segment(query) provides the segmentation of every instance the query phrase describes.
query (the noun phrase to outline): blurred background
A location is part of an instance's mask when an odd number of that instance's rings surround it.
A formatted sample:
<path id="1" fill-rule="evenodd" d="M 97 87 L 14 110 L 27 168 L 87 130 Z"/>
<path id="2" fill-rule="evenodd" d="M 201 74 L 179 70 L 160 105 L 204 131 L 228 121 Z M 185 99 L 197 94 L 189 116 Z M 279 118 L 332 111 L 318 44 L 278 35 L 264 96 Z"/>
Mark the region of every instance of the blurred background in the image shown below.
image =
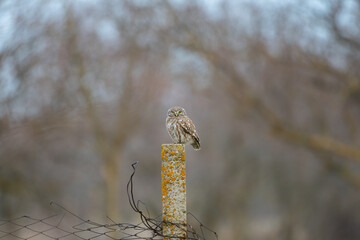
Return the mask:
<path id="1" fill-rule="evenodd" d="M 131 162 L 140 161 L 135 178 L 135 197 L 143 201 L 154 215 L 161 214 L 161 144 L 170 142 L 165 123 L 167 109 L 174 105 L 183 106 L 196 125 L 203 148 L 196 152 L 187 146 L 187 192 L 188 210 L 198 217 L 203 224 L 218 232 L 220 239 L 289 239 L 300 240 L 321 239 L 334 240 L 360 239 L 360 0 L 336 0 L 228 1 L 224 0 L 114 1 L 86 0 L 42 1 L 1 0 L 0 5 L 0 218 L 7 218 L 24 215 L 45 216 L 51 212 L 50 201 L 55 201 L 81 216 L 93 219 L 104 219 L 108 216 L 117 221 L 133 222 L 138 220 L 127 202 L 126 184 L 131 172 Z"/>

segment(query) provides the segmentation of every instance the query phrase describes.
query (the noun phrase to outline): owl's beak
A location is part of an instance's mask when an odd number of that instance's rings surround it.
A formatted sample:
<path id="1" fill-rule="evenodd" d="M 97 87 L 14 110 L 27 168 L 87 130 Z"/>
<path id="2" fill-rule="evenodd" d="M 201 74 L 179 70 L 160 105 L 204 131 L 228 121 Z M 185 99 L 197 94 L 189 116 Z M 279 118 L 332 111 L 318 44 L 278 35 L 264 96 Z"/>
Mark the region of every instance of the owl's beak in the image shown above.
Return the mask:
<path id="1" fill-rule="evenodd" d="M 176 112 L 175 111 L 175 116 L 178 117 L 180 115 Z"/>

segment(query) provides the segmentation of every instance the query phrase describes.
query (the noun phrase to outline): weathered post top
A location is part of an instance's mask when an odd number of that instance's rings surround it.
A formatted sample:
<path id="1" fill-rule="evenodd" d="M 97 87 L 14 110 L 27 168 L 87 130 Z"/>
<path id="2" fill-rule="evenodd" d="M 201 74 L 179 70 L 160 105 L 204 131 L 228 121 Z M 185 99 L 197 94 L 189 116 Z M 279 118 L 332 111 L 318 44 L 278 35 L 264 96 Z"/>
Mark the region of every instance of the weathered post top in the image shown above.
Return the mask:
<path id="1" fill-rule="evenodd" d="M 163 144 L 161 153 L 162 161 L 162 169 L 161 173 L 162 179 L 162 203 L 163 231 L 164 239 L 173 239 L 186 238 L 186 227 L 187 223 L 186 218 L 186 188 L 185 155 L 185 145 L 181 144 Z"/>

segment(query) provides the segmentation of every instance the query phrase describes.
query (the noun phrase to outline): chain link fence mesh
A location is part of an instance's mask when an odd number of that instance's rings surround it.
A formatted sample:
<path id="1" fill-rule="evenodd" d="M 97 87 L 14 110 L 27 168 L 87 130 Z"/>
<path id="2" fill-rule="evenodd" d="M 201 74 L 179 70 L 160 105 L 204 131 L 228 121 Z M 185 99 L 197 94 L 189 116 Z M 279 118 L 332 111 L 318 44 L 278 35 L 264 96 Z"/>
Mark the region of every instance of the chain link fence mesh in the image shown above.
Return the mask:
<path id="1" fill-rule="evenodd" d="M 23 216 L 16 218 L 0 220 L 0 239 L 3 240 L 92 240 L 127 240 L 142 239 L 146 240 L 153 239 L 162 239 L 169 236 L 162 235 L 162 227 L 164 223 L 161 215 L 155 218 L 151 218 L 145 204 L 141 201 L 136 201 L 134 197 L 134 187 L 133 180 L 138 162 L 132 164 L 133 171 L 127 184 L 127 193 L 129 202 L 131 207 L 138 215 L 139 219 L 138 223 L 118 223 L 109 218 L 107 223 L 103 223 L 85 219 L 68 210 L 62 206 L 54 202 L 50 204 L 60 212 L 44 218 L 36 218 L 28 216 Z M 187 217 L 188 222 L 186 227 L 174 225 L 183 231 L 186 231 L 187 239 L 204 239 L 209 240 L 214 239 L 218 239 L 218 234 L 201 223 L 192 213 L 188 212 Z M 172 239 L 184 239 L 172 236 Z"/>

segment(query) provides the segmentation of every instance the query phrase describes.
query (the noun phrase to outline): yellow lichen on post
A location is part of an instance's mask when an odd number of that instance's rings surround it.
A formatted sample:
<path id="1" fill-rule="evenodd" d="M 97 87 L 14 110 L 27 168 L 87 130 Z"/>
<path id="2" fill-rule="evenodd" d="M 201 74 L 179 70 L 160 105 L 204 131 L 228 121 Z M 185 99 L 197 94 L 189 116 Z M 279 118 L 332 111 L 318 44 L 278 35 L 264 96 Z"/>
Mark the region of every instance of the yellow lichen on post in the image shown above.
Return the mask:
<path id="1" fill-rule="evenodd" d="M 186 185 L 185 162 L 185 146 L 182 144 L 163 144 L 161 153 L 162 161 L 162 170 L 161 174 L 162 178 L 162 203 L 163 231 L 164 239 L 173 239 L 186 238 Z"/>

